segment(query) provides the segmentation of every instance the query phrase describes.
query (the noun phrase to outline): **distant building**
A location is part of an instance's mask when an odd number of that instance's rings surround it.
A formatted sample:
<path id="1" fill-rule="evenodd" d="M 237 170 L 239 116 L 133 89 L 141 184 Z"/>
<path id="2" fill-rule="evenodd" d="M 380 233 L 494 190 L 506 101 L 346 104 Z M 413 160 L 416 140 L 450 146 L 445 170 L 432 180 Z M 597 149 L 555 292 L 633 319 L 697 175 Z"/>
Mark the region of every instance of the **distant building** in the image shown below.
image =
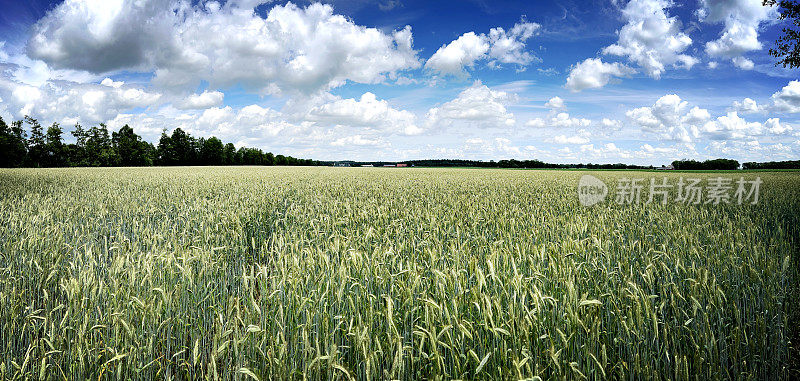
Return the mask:
<path id="1" fill-rule="evenodd" d="M 350 167 L 355 163 L 352 161 L 337 161 L 332 164 L 336 167 Z"/>
<path id="2" fill-rule="evenodd" d="M 383 165 L 383 167 L 396 167 L 396 165 L 394 164 L 387 164 Z"/>
<path id="3" fill-rule="evenodd" d="M 374 165 L 370 164 L 365 164 L 361 165 L 361 167 L 374 167 Z"/>
<path id="4" fill-rule="evenodd" d="M 404 163 L 399 163 L 395 166 L 400 167 L 408 167 L 408 164 Z"/>
<path id="5" fill-rule="evenodd" d="M 674 167 L 671 165 L 663 166 L 655 168 L 657 170 L 674 170 Z"/>

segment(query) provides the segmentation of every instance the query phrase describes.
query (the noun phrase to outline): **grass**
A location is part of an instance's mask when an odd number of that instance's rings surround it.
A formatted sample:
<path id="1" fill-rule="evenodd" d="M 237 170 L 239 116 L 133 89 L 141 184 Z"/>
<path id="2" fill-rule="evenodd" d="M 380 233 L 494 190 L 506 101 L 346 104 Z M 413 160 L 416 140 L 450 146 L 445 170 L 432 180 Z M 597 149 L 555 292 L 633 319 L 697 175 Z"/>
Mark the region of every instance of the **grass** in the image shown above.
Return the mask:
<path id="1" fill-rule="evenodd" d="M 618 205 L 610 201 L 588 208 L 579 206 L 575 190 L 580 176 L 591 172 L 612 187 L 617 177 L 709 177 L 715 174 L 506 170 L 230 167 L 226 168 L 0 169 L 0 379 L 305 379 L 538 378 L 789 379 L 797 376 L 800 176 L 792 172 L 758 173 L 763 181 L 759 205 Z"/>

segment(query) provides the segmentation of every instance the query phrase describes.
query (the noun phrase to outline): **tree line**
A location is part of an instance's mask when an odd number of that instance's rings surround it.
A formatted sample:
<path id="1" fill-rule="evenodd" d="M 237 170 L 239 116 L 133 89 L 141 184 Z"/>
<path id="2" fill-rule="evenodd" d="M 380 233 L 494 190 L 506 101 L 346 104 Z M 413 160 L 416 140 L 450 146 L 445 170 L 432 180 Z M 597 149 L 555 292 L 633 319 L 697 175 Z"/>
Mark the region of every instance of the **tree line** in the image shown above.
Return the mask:
<path id="1" fill-rule="evenodd" d="M 702 162 L 694 160 L 677 160 L 672 162 L 673 168 L 677 170 L 734 170 L 738 169 L 740 165 L 738 161 L 729 159 L 713 159 L 711 160 L 707 160 Z"/>
<path id="2" fill-rule="evenodd" d="M 394 162 L 374 161 L 370 162 L 363 161 L 342 161 L 334 163 L 345 163 L 352 166 L 372 165 L 379 167 L 389 163 L 390 165 L 399 163 L 406 164 L 413 167 L 461 167 L 484 168 L 511 168 L 534 169 L 542 169 L 546 168 L 553 169 L 575 169 L 579 168 L 584 169 L 653 169 L 653 166 L 642 166 L 619 163 L 611 164 L 594 164 L 590 163 L 586 164 L 582 163 L 576 164 L 563 164 L 549 163 L 534 159 L 532 160 L 525 160 L 507 159 L 496 161 L 492 160 L 488 161 L 460 159 L 428 159 L 424 160 L 413 160 L 398 162 Z"/>
<path id="3" fill-rule="evenodd" d="M 743 169 L 800 169 L 800 160 L 795 160 L 791 161 L 777 161 L 765 162 L 746 162 L 742 164 Z"/>
<path id="4" fill-rule="evenodd" d="M 13 121 L 10 126 L 0 117 L 0 167 L 131 166 L 143 166 L 162 165 L 166 166 L 189 165 L 298 165 L 302 166 L 317 165 L 322 163 L 308 159 L 300 159 L 289 156 L 277 155 L 254 148 L 243 147 L 238 149 L 231 143 L 225 144 L 217 137 L 197 138 L 177 127 L 169 136 L 164 130 L 156 146 L 144 140 L 129 126 L 125 125 L 117 131 L 110 132 L 105 124 L 88 128 L 76 124 L 71 134 L 76 139 L 75 143 L 65 143 L 63 139 L 64 132 L 59 123 L 54 123 L 46 129 L 34 118 L 27 116 L 23 120 Z M 26 133 L 25 124 L 31 133 Z"/>

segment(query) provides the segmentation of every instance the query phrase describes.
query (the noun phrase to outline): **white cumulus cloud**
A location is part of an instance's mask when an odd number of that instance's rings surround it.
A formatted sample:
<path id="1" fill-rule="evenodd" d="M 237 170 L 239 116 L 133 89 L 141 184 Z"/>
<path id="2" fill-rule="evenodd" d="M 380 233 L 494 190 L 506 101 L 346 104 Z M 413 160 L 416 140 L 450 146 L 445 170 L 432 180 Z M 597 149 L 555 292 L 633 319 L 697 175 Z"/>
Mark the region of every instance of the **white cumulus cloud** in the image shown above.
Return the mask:
<path id="1" fill-rule="evenodd" d="M 487 60 L 490 67 L 496 67 L 502 64 L 515 64 L 525 67 L 537 58 L 525 50 L 525 42 L 533 36 L 540 27 L 538 24 L 524 21 L 514 25 L 509 32 L 500 27 L 492 28 L 488 35 L 469 32 L 463 34 L 455 40 L 439 48 L 426 62 L 425 68 L 434 72 L 444 75 L 450 75 L 464 77 L 468 75 L 466 68 L 472 68 L 478 60 Z"/>
<path id="2" fill-rule="evenodd" d="M 732 109 L 737 112 L 742 114 L 746 114 L 757 113 L 764 111 L 764 107 L 760 105 L 754 100 L 750 98 L 745 98 L 741 101 L 734 101 L 732 105 Z"/>
<path id="3" fill-rule="evenodd" d="M 688 143 L 699 136 L 699 126 L 709 120 L 711 116 L 708 110 L 695 107 L 687 111 L 689 104 L 673 93 L 660 97 L 652 106 L 636 108 L 628 111 L 626 115 L 629 119 L 646 131 L 654 133 L 662 140 L 673 140 Z"/>
<path id="4" fill-rule="evenodd" d="M 126 69 L 151 70 L 155 72 L 154 83 L 164 87 L 186 89 L 193 88 L 205 79 L 213 88 L 238 84 L 265 93 L 292 92 L 311 93 L 339 86 L 348 81 L 363 83 L 377 83 L 396 76 L 400 71 L 419 67 L 420 63 L 412 46 L 412 36 L 410 26 L 388 33 L 355 24 L 346 17 L 334 14 L 332 6 L 315 3 L 303 8 L 290 3 L 273 6 L 263 19 L 253 11 L 253 2 L 228 3 L 224 6 L 211 2 L 204 5 L 192 5 L 186 1 L 150 0 L 67 0 L 57 6 L 35 25 L 28 46 L 28 54 L 58 68 L 78 69 L 98 73 Z"/>
<path id="5" fill-rule="evenodd" d="M 305 119 L 331 125 L 351 127 L 364 127 L 394 133 L 409 135 L 415 135 L 421 133 L 422 129 L 416 125 L 416 116 L 409 111 L 392 108 L 386 100 L 379 100 L 372 92 L 366 92 L 357 100 L 352 98 L 346 99 L 337 99 L 311 108 L 306 115 Z"/>
<path id="6" fill-rule="evenodd" d="M 774 93 L 771 98 L 773 104 L 773 108 L 777 111 L 793 113 L 800 113 L 800 81 L 794 80 L 790 82 L 778 92 Z"/>
<path id="7" fill-rule="evenodd" d="M 683 53 L 692 43 L 692 39 L 681 30 L 681 22 L 675 17 L 670 17 L 665 10 L 673 4 L 668 0 L 630 0 L 622 11 L 623 15 L 627 22 L 619 32 L 619 39 L 617 43 L 604 48 L 603 53 L 613 55 L 626 57 L 632 62 L 636 63 L 649 76 L 658 79 L 668 65 L 690 68 L 699 61 L 695 58 Z"/>
<path id="8" fill-rule="evenodd" d="M 718 39 L 706 43 L 705 48 L 708 56 L 731 59 L 735 66 L 744 70 L 751 70 L 754 66 L 753 62 L 741 55 L 749 52 L 762 49 L 762 45 L 758 38 L 758 31 L 761 24 L 773 18 L 776 8 L 763 6 L 761 0 L 702 0 L 703 7 L 699 13 L 700 18 L 705 22 L 716 24 L 723 23 L 724 27 Z"/>
<path id="9" fill-rule="evenodd" d="M 161 98 L 162 94 L 135 87 L 119 85 L 115 87 L 101 84 L 82 84 L 61 81 L 55 82 L 48 82 L 40 86 L 33 86 L 0 77 L 0 96 L 4 101 L 7 110 L 13 118 L 20 119 L 26 115 L 52 122 L 69 123 L 81 122 L 86 123 L 95 123 L 104 122 L 115 117 L 118 113 L 137 108 L 144 108 L 155 105 Z"/>
<path id="10" fill-rule="evenodd" d="M 427 120 L 430 125 L 444 124 L 449 125 L 460 123 L 469 123 L 484 127 L 494 127 L 511 126 L 515 124 L 514 115 L 507 110 L 508 106 L 516 102 L 518 98 L 515 94 L 490 89 L 479 81 L 475 81 L 472 86 L 462 91 L 456 98 L 437 107 L 431 108 L 427 114 Z"/>
<path id="11" fill-rule="evenodd" d="M 566 107 L 565 103 L 563 99 L 557 96 L 555 96 L 549 100 L 545 103 L 545 107 L 552 109 L 565 109 Z"/>
<path id="12" fill-rule="evenodd" d="M 635 70 L 623 64 L 617 63 L 608 63 L 604 62 L 599 58 L 589 58 L 575 65 L 570 72 L 566 82 L 566 87 L 572 91 L 577 92 L 586 89 L 600 88 L 612 81 L 617 77 L 623 77 L 635 74 Z"/>
<path id="13" fill-rule="evenodd" d="M 181 101 L 176 103 L 176 107 L 180 109 L 204 109 L 219 106 L 222 104 L 224 98 L 224 94 L 218 91 L 205 91 L 200 94 L 193 94 Z"/>

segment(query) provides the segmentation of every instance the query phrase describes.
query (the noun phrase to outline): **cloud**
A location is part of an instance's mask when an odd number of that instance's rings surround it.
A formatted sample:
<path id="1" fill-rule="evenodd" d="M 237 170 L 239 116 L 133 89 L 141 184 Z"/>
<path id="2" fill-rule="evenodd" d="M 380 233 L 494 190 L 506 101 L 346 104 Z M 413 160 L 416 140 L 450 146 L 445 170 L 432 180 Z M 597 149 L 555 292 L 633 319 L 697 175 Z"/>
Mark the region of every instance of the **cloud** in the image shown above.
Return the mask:
<path id="1" fill-rule="evenodd" d="M 562 135 L 558 135 L 553 138 L 552 141 L 557 144 L 567 144 L 584 145 L 590 142 L 591 133 L 585 129 L 581 129 L 574 135 L 570 136 Z"/>
<path id="2" fill-rule="evenodd" d="M 205 91 L 200 94 L 192 94 L 187 98 L 177 103 L 176 106 L 179 109 L 204 109 L 212 107 L 219 106 L 223 103 L 224 95 L 223 93 L 216 91 Z"/>
<path id="3" fill-rule="evenodd" d="M 620 121 L 607 118 L 603 118 L 600 123 L 600 124 L 604 129 L 609 130 L 617 130 L 621 128 L 622 127 L 622 123 Z"/>
<path id="4" fill-rule="evenodd" d="M 479 81 L 475 81 L 472 85 L 461 92 L 458 97 L 437 107 L 431 108 L 427 114 L 428 125 L 450 125 L 458 123 L 467 123 L 485 127 L 503 127 L 515 125 L 514 115 L 507 110 L 507 106 L 517 101 L 517 95 L 501 91 L 492 90 Z"/>
<path id="5" fill-rule="evenodd" d="M 566 128 L 587 127 L 591 125 L 591 120 L 583 118 L 577 118 L 571 117 L 567 112 L 561 112 L 547 119 L 537 118 L 532 119 L 527 122 L 526 126 L 539 128 L 543 128 L 547 127 L 552 128 Z"/>
<path id="6" fill-rule="evenodd" d="M 587 89 L 600 88 L 614 80 L 614 77 L 623 77 L 635 74 L 635 70 L 623 64 L 617 63 L 605 63 L 599 58 L 589 58 L 575 65 L 570 72 L 566 82 L 566 87 L 575 93 Z"/>
<path id="7" fill-rule="evenodd" d="M 53 69 L 44 62 L 40 60 L 31 59 L 27 56 L 18 54 L 10 55 L 4 53 L 2 59 L 0 59 L 0 75 L 8 78 L 16 82 L 34 86 L 41 86 L 48 82 L 53 80 L 76 82 L 94 82 L 101 78 L 86 72 L 64 69 Z"/>
<path id="8" fill-rule="evenodd" d="M 110 78 L 106 78 L 101 81 L 101 85 L 102 85 L 114 88 L 120 88 L 123 84 L 124 86 L 124 81 L 114 81 Z"/>
<path id="9" fill-rule="evenodd" d="M 376 146 L 381 145 L 386 143 L 379 139 L 371 139 L 365 138 L 360 135 L 353 135 L 355 136 L 350 136 L 339 138 L 332 142 L 330 146 Z"/>
<path id="10" fill-rule="evenodd" d="M 764 124 L 765 130 L 771 134 L 776 135 L 780 135 L 789 133 L 793 131 L 793 128 L 785 123 L 781 123 L 779 118 L 769 118 Z"/>
<path id="11" fill-rule="evenodd" d="M 26 114 L 44 120 L 66 123 L 73 123 L 77 122 L 92 123 L 104 122 L 115 117 L 118 113 L 135 108 L 144 108 L 155 105 L 161 98 L 161 94 L 130 86 L 123 86 L 120 82 L 101 84 L 81 84 L 62 81 L 48 82 L 40 86 L 33 86 L 0 77 L 0 96 L 4 101 L 7 110 L 13 118 L 22 119 Z"/>
<path id="12" fill-rule="evenodd" d="M 733 64 L 738 68 L 744 70 L 751 70 L 755 67 L 754 62 L 746 58 L 740 56 L 738 57 L 734 57 L 732 60 Z"/>
<path id="13" fill-rule="evenodd" d="M 627 22 L 619 32 L 619 38 L 616 44 L 611 45 L 603 49 L 604 54 L 628 57 L 629 61 L 636 63 L 647 75 L 658 80 L 668 65 L 690 68 L 699 61 L 695 58 L 682 53 L 692 44 L 692 39 L 681 30 L 681 23 L 677 18 L 668 16 L 665 9 L 673 4 L 667 0 L 630 0 L 622 11 L 623 15 Z"/>
<path id="14" fill-rule="evenodd" d="M 463 34 L 455 40 L 439 48 L 426 62 L 425 68 L 442 75 L 451 75 L 459 77 L 464 77 L 468 76 L 466 69 L 472 68 L 478 60 L 487 60 L 490 67 L 497 67 L 503 64 L 516 64 L 523 67 L 536 60 L 536 57 L 525 51 L 525 42 L 533 36 L 540 27 L 538 24 L 523 21 L 514 25 L 511 30 L 507 31 L 500 27 L 492 28 L 488 35 L 469 32 Z"/>
<path id="15" fill-rule="evenodd" d="M 607 143 L 597 147 L 593 144 L 580 145 L 580 152 L 582 153 L 582 157 L 586 158 L 587 156 L 596 159 L 606 160 L 610 158 L 623 159 L 629 159 L 634 156 L 629 151 L 623 150 L 618 147 L 613 143 Z"/>
<path id="16" fill-rule="evenodd" d="M 359 100 L 351 98 L 347 99 L 338 98 L 329 102 L 312 107 L 305 115 L 305 119 L 325 124 L 349 127 L 363 127 L 375 129 L 387 132 L 409 135 L 415 135 L 424 131 L 416 125 L 416 116 L 409 111 L 392 108 L 386 100 L 379 100 L 373 93 L 367 92 L 362 95 Z"/>
<path id="17" fill-rule="evenodd" d="M 347 81 L 362 83 L 377 83 L 396 76 L 399 72 L 421 66 L 412 47 L 411 27 L 388 33 L 355 24 L 343 16 L 334 14 L 332 6 L 315 3 L 303 9 L 291 3 L 273 6 L 263 19 L 252 10 L 254 2 L 229 3 L 223 6 L 213 2 L 193 6 L 184 1 L 150 0 L 109 0 L 90 2 L 67 0 L 56 7 L 35 25 L 33 35 L 28 43 L 28 54 L 58 68 L 78 69 L 98 73 L 127 69 L 155 71 L 154 83 L 165 88 L 186 89 L 194 88 L 202 81 L 208 81 L 212 88 L 240 84 L 246 88 L 264 93 L 297 92 L 307 94 L 325 90 L 342 85 Z"/>
<path id="18" fill-rule="evenodd" d="M 503 63 L 523 66 L 527 65 L 536 60 L 534 56 L 529 53 L 524 51 L 526 41 L 535 35 L 540 26 L 539 24 L 523 21 L 514 25 L 511 30 L 507 32 L 502 27 L 491 28 L 488 38 L 491 46 L 488 55 L 490 60 L 490 66 L 496 66 Z"/>
<path id="19" fill-rule="evenodd" d="M 713 24 L 724 23 L 724 27 L 718 39 L 706 43 L 705 47 L 706 53 L 710 56 L 731 59 L 735 66 L 741 69 L 750 70 L 754 67 L 753 62 L 743 57 L 745 53 L 762 49 L 762 45 L 758 38 L 758 31 L 759 25 L 773 18 L 776 11 L 775 7 L 765 7 L 760 0 L 702 0 L 702 7 L 698 14 L 701 20 Z"/>
<path id="20" fill-rule="evenodd" d="M 774 110 L 782 112 L 795 113 L 800 113 L 800 81 L 795 80 L 790 82 L 778 92 L 774 93 L 771 97 Z"/>
<path id="21" fill-rule="evenodd" d="M 430 70 L 435 71 L 441 74 L 448 74 L 456 76 L 467 76 L 465 69 L 467 67 L 472 67 L 477 60 L 484 58 L 490 47 L 485 35 L 477 35 L 473 32 L 469 32 L 462 35 L 457 39 L 446 45 L 438 49 L 430 59 L 426 62 L 425 67 Z"/>
<path id="22" fill-rule="evenodd" d="M 551 67 L 546 69 L 538 68 L 537 67 L 537 71 L 541 74 L 547 76 L 553 76 L 559 74 L 559 71 L 554 68 Z"/>
<path id="23" fill-rule="evenodd" d="M 401 1 L 397 0 L 387 0 L 379 3 L 378 6 L 381 11 L 389 11 L 398 7 L 403 7 L 403 3 Z"/>
<path id="24" fill-rule="evenodd" d="M 67 0 L 57 6 L 33 26 L 33 33 L 27 44 L 27 52 L 30 57 L 42 60 L 55 67 L 82 70 L 99 73 L 120 69 L 135 68 L 143 68 L 156 59 L 157 47 L 163 47 L 165 42 L 172 42 L 173 38 L 172 31 L 175 20 L 171 2 L 166 0 L 131 1 L 115 0 L 93 0 L 89 1 Z"/>
<path id="25" fill-rule="evenodd" d="M 784 123 L 781 123 L 779 118 L 770 118 L 763 123 L 757 122 L 750 122 L 739 116 L 737 111 L 729 111 L 726 115 L 722 115 L 714 120 L 710 120 L 707 113 L 701 118 L 692 121 L 693 126 L 699 125 L 703 119 L 707 121 L 698 129 L 704 136 L 714 140 L 745 140 L 752 139 L 759 136 L 773 136 L 789 134 L 793 131 L 792 127 Z M 746 107 L 757 107 L 754 102 Z M 688 117 L 684 117 L 683 121 L 686 122 Z M 746 105 L 750 102 L 742 102 Z"/>
<path id="26" fill-rule="evenodd" d="M 566 109 L 566 106 L 562 98 L 561 98 L 557 96 L 552 98 L 545 103 L 545 107 L 552 109 Z"/>
<path id="27" fill-rule="evenodd" d="M 741 101 L 734 101 L 732 105 L 732 109 L 737 112 L 742 114 L 746 114 L 759 113 L 764 111 L 764 106 L 758 105 L 756 101 L 750 98 L 745 98 Z"/>
<path id="28" fill-rule="evenodd" d="M 777 135 L 782 135 L 787 134 L 793 131 L 792 127 L 786 124 L 781 123 L 779 118 L 771 118 L 762 124 L 758 122 L 749 122 L 739 116 L 735 111 L 727 112 L 727 114 L 705 124 L 702 128 L 702 132 L 712 139 L 717 140 L 743 140 L 751 139 L 758 136 Z"/>
<path id="29" fill-rule="evenodd" d="M 169 131 L 180 128 L 194 135 L 203 137 L 216 136 L 226 142 L 230 141 L 239 146 L 246 145 L 276 149 L 276 147 L 289 147 L 296 148 L 306 143 L 315 136 L 313 123 L 308 122 L 292 123 L 279 111 L 253 104 L 236 109 L 229 106 L 208 108 L 204 110 L 190 110 L 186 111 L 167 106 L 149 113 L 140 113 L 136 114 L 122 113 L 108 121 L 109 128 L 116 129 L 127 123 L 151 142 L 157 140 L 162 129 Z"/>
<path id="30" fill-rule="evenodd" d="M 795 160 L 800 153 L 797 147 L 782 143 L 770 144 L 763 144 L 756 140 L 732 140 L 728 141 L 711 141 L 706 148 L 707 155 L 710 157 L 734 157 L 741 161 L 788 160 Z"/>
<path id="31" fill-rule="evenodd" d="M 711 115 L 707 110 L 695 107 L 687 111 L 689 104 L 677 95 L 671 94 L 660 97 L 652 106 L 633 109 L 626 112 L 626 116 L 645 131 L 655 133 L 661 140 L 673 140 L 688 143 L 699 136 L 699 126 L 710 119 Z"/>
<path id="32" fill-rule="evenodd" d="M 734 110 L 726 115 L 718 117 L 716 121 L 710 121 L 703 126 L 702 131 L 713 139 L 721 140 L 724 139 L 743 139 L 762 134 L 762 127 L 761 123 L 753 122 L 748 122 L 740 117 Z"/>

